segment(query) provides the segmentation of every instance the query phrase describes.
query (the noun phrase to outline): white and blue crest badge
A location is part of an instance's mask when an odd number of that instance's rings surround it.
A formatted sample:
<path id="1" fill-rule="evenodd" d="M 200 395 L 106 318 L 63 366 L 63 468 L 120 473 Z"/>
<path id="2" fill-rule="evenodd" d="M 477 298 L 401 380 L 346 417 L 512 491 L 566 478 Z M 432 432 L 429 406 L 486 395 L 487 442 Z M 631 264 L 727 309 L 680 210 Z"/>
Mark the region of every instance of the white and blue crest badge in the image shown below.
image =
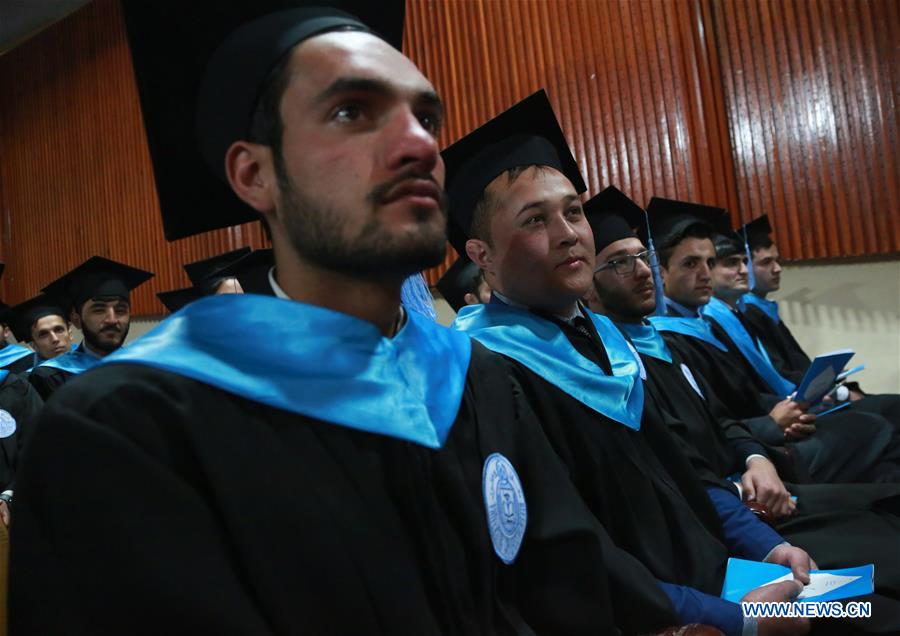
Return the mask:
<path id="1" fill-rule="evenodd" d="M 680 367 L 684 376 L 691 386 L 699 396 L 705 400 L 706 399 L 700 387 L 692 373 L 689 367 L 685 364 L 681 363 Z"/>
<path id="2" fill-rule="evenodd" d="M 9 437 L 15 433 L 17 427 L 15 418 L 7 411 L 0 409 L 0 438 L 5 438 Z"/>
<path id="3" fill-rule="evenodd" d="M 527 522 L 527 508 L 523 490 L 518 476 L 511 462 L 500 453 L 493 453 L 486 459 L 483 470 L 483 495 L 487 514 L 489 531 L 495 552 L 505 564 L 511 564 L 516 558 L 524 536 Z"/>

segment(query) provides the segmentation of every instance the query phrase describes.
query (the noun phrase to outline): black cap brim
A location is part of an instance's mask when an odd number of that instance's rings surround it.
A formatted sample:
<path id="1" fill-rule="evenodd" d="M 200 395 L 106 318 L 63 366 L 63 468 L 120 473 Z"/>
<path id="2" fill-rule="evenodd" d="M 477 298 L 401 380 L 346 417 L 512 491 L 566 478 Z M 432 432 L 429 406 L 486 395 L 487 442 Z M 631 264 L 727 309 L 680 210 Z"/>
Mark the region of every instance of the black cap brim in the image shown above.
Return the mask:
<path id="1" fill-rule="evenodd" d="M 653 239 L 657 248 L 667 247 L 677 240 L 680 235 L 692 225 L 699 224 L 705 225 L 711 232 L 717 232 L 725 234 L 731 232 L 730 217 L 724 208 L 697 203 L 653 197 L 646 208 L 649 218 L 649 225 L 653 235 Z M 646 245 L 648 241 L 645 227 L 639 233 Z"/>
<path id="2" fill-rule="evenodd" d="M 244 247 L 208 258 L 183 265 L 183 268 L 194 286 L 201 291 L 216 279 L 222 276 L 220 272 L 228 266 L 251 252 L 250 247 Z"/>
<path id="3" fill-rule="evenodd" d="M 200 291 L 194 287 L 190 287 L 181 289 L 157 293 L 157 297 L 168 310 L 172 313 L 176 312 L 188 304 L 202 297 Z"/>
<path id="4" fill-rule="evenodd" d="M 584 204 L 584 211 L 593 233 L 596 253 L 599 253 L 609 245 L 623 239 L 636 236 L 635 231 L 645 224 L 644 210 L 626 195 L 614 186 L 609 186 Z"/>
<path id="5" fill-rule="evenodd" d="M 114 296 L 128 298 L 130 291 L 153 277 L 153 273 L 136 268 L 98 256 L 94 256 L 64 275 L 44 287 L 42 291 L 75 307 L 79 307 L 88 300 L 95 297 Z"/>

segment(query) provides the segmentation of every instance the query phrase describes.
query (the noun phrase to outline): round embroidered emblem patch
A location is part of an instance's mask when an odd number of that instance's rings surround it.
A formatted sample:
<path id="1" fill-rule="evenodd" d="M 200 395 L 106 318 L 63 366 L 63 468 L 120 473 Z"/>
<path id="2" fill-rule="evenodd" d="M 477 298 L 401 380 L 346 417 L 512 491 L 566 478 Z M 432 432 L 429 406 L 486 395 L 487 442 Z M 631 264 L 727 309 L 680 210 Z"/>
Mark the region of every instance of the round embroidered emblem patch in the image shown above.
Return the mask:
<path id="1" fill-rule="evenodd" d="M 691 386 L 699 396 L 705 400 L 705 397 L 700 387 L 689 368 L 685 363 L 681 363 L 680 367 L 684 376 L 687 380 Z"/>
<path id="2" fill-rule="evenodd" d="M 498 453 L 493 453 L 486 459 L 483 470 L 483 495 L 487 514 L 489 531 L 495 552 L 504 563 L 510 564 L 515 560 L 523 539 L 527 522 L 527 508 L 523 490 L 518 476 L 513 466 L 506 457 Z"/>
<path id="3" fill-rule="evenodd" d="M 5 410 L 0 409 L 0 438 L 5 438 L 9 437 L 15 433 L 17 427 L 15 418 L 10 413 Z"/>

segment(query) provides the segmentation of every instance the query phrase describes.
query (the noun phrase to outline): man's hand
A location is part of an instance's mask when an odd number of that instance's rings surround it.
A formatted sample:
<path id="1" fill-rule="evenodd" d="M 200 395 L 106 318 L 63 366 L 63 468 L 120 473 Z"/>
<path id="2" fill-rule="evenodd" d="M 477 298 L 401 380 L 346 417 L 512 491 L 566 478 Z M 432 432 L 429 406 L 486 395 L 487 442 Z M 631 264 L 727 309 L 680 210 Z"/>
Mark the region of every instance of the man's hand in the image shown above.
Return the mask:
<path id="1" fill-rule="evenodd" d="M 795 598 L 802 590 L 802 586 L 796 581 L 783 581 L 778 583 L 772 584 L 751 590 L 742 598 L 741 603 L 752 602 L 788 602 Z M 804 618 L 757 618 L 758 636 L 784 636 L 808 634 L 810 627 L 809 620 Z"/>
<path id="2" fill-rule="evenodd" d="M 4 526 L 8 528 L 10 523 L 10 509 L 8 503 L 4 500 L 0 500 L 0 522 L 2 522 Z"/>
<path id="3" fill-rule="evenodd" d="M 790 425 L 784 432 L 785 437 L 793 441 L 804 439 L 815 433 L 816 429 L 815 423 L 816 419 L 816 415 L 806 413 L 799 416 L 798 420 Z"/>
<path id="4" fill-rule="evenodd" d="M 799 581 L 804 585 L 810 583 L 809 570 L 818 568 L 812 558 L 803 550 L 794 546 L 784 545 L 779 545 L 771 551 L 765 560 L 766 562 L 779 564 L 791 569 L 795 579 Z"/>
<path id="5" fill-rule="evenodd" d="M 776 404 L 769 414 L 780 428 L 785 431 L 793 424 L 799 420 L 806 410 L 801 403 L 794 402 L 792 399 L 788 398 Z"/>
<path id="6" fill-rule="evenodd" d="M 765 457 L 755 457 L 749 460 L 748 468 L 741 477 L 742 492 L 745 500 L 750 501 L 756 501 L 765 505 L 777 520 L 790 516 L 794 512 L 796 505 L 780 478 L 774 465 Z"/>

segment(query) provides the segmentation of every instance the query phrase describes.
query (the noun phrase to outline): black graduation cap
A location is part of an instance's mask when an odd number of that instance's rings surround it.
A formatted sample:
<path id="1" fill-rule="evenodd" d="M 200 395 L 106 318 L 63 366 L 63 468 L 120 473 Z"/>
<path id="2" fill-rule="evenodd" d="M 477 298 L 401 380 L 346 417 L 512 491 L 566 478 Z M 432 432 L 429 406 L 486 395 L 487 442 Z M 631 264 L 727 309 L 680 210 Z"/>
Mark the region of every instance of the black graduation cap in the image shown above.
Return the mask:
<path id="1" fill-rule="evenodd" d="M 615 186 L 609 186 L 586 202 L 583 207 L 594 236 L 595 252 L 598 253 L 611 244 L 622 239 L 636 236 L 636 230 L 645 225 L 644 210 Z"/>
<path id="2" fill-rule="evenodd" d="M 713 241 L 715 246 L 717 258 L 725 258 L 739 253 L 744 255 L 744 245 L 743 238 L 733 231 L 730 230 L 726 232 L 716 231 L 713 237 Z"/>
<path id="3" fill-rule="evenodd" d="M 275 264 L 273 250 L 268 248 L 251 251 L 218 272 L 221 277 L 236 277 L 245 293 L 272 294 L 268 279 L 269 272 Z"/>
<path id="4" fill-rule="evenodd" d="M 198 261 L 183 265 L 184 269 L 195 288 L 204 294 L 209 293 L 210 289 L 215 283 L 223 278 L 220 272 L 234 262 L 251 253 L 251 248 L 245 247 Z"/>
<path id="5" fill-rule="evenodd" d="M 545 91 L 541 89 L 513 106 L 445 149 L 442 154 L 446 167 L 446 188 L 449 199 L 449 214 L 448 235 L 451 243 L 458 253 L 465 254 L 465 243 L 470 234 L 473 212 L 485 189 L 496 177 L 513 168 L 531 165 L 541 165 L 556 168 L 570 180 L 579 194 L 585 191 L 586 187 L 577 162 L 574 158 Z"/>
<path id="6" fill-rule="evenodd" d="M 186 305 L 204 296 L 196 287 L 189 287 L 165 292 L 159 292 L 156 294 L 158 298 L 167 309 L 172 313 L 176 312 Z"/>
<path id="7" fill-rule="evenodd" d="M 436 286 L 443 297 L 457 313 L 466 304 L 465 297 L 466 293 L 476 293 L 479 280 L 480 268 L 466 256 L 462 254 L 438 281 Z"/>
<path id="8" fill-rule="evenodd" d="M 22 342 L 28 342 L 32 341 L 31 328 L 34 323 L 44 317 L 54 315 L 60 316 L 66 323 L 68 313 L 64 308 L 64 303 L 53 297 L 46 294 L 41 294 L 6 310 L 3 318 L 11 329 L 17 341 Z"/>
<path id="9" fill-rule="evenodd" d="M 292 46 L 313 35 L 342 26 L 367 30 L 366 24 L 399 50 L 401 45 L 405 5 L 404 1 L 366 2 L 359 0 L 322 0 L 315 2 L 296 0 L 155 0 L 151 2 L 131 1 L 122 3 L 166 237 L 171 241 L 207 231 L 260 219 L 257 213 L 234 195 L 223 179 L 224 152 L 233 141 L 247 137 L 252 111 L 269 71 Z M 217 62 L 207 68 L 214 50 L 236 29 L 260 18 L 236 34 L 216 55 Z M 263 17 L 283 10 L 277 17 Z"/>
<path id="10" fill-rule="evenodd" d="M 729 216 L 724 208 L 689 202 L 653 197 L 646 208 L 649 218 L 650 231 L 658 248 L 662 249 L 670 246 L 677 241 L 690 226 L 697 224 L 705 225 L 714 232 L 726 234 L 731 232 Z M 647 232 L 643 225 L 640 233 L 641 239 L 647 244 Z"/>
<path id="11" fill-rule="evenodd" d="M 153 273 L 142 270 L 95 255 L 80 265 L 40 290 L 60 299 L 64 299 L 78 309 L 89 299 L 99 297 L 120 297 L 128 300 L 130 291 L 153 277 Z"/>
<path id="12" fill-rule="evenodd" d="M 737 230 L 737 234 L 744 240 L 745 236 L 751 250 L 755 249 L 768 241 L 770 235 L 773 231 L 767 213 L 749 222 Z"/>

